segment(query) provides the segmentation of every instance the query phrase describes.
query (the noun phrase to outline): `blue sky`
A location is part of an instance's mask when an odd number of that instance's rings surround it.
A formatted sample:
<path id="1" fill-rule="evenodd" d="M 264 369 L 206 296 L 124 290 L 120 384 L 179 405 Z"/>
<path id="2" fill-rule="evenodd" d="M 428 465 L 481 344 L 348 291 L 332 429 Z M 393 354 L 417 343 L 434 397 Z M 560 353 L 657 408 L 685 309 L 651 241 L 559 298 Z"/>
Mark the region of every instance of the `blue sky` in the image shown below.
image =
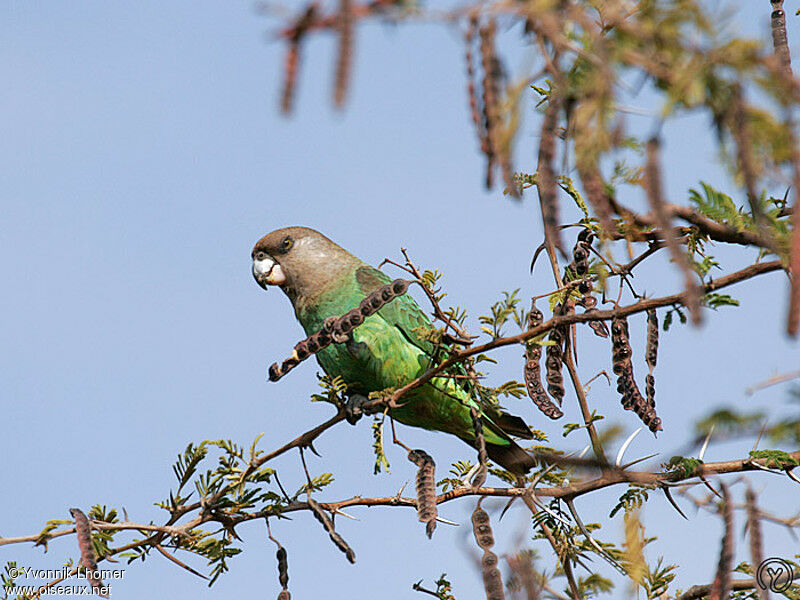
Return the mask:
<path id="1" fill-rule="evenodd" d="M 273 448 L 328 417 L 331 408 L 307 400 L 316 389 L 315 364 L 310 360 L 278 384 L 267 384 L 264 372 L 303 335 L 284 296 L 259 290 L 250 276 L 250 247 L 261 235 L 277 227 L 299 224 L 315 227 L 373 265 L 405 246 L 420 264 L 442 269 L 449 300 L 469 309 L 472 329 L 501 291 L 520 288 L 523 297 L 544 292 L 551 284 L 545 270 L 529 275 L 530 256 L 542 237 L 535 195 L 516 203 L 482 189 L 483 162 L 468 118 L 460 34 L 442 25 L 372 25 L 359 29 L 354 80 L 346 112 L 330 109 L 333 38 L 317 35 L 305 46 L 295 115 L 284 120 L 276 109 L 284 47 L 269 40 L 275 23 L 257 14 L 251 3 L 185 2 L 129 4 L 78 0 L 69 3 L 4 1 L 0 7 L 0 174 L 0 273 L 0 398 L 3 408 L 4 493 L 0 497 L 0 536 L 37 533 L 47 518 L 68 518 L 67 508 L 100 503 L 126 509 L 134 521 L 162 520 L 154 505 L 174 485 L 170 464 L 188 442 L 226 437 L 247 445 L 263 431 L 262 445 Z M 632 452 L 670 454 L 690 436 L 693 419 L 726 402 L 749 403 L 753 408 L 785 405 L 785 387 L 746 398 L 745 387 L 798 365 L 798 345 L 784 339 L 785 276 L 775 273 L 731 290 L 743 307 L 710 314 L 702 330 L 676 327 L 663 337 L 657 375 L 659 408 L 666 430 L 657 440 L 641 435 Z M 361 522 L 338 519 L 337 526 L 359 555 L 356 566 L 347 564 L 312 517 L 303 513 L 272 528 L 289 552 L 290 588 L 297 598 L 319 596 L 411 598 L 411 583 L 448 572 L 460 600 L 481 593 L 468 528 L 440 526 L 430 542 L 410 509 L 354 509 Z M 242 528 L 245 551 L 213 589 L 158 556 L 126 568 L 125 580 L 113 587 L 114 598 L 126 599 L 167 588 L 175 599 L 278 593 L 273 549 L 260 522 Z M 320 439 L 309 466 L 315 473 L 333 471 L 337 480 L 320 498 L 394 494 L 415 472 L 402 451 L 390 449 L 391 475 L 373 476 L 369 423 L 339 426 Z M 647 552 L 683 564 L 679 586 L 708 582 L 715 567 L 720 525 L 702 514 L 685 523 L 657 496 L 644 510 L 650 533 L 662 536 Z M 715 163 L 702 116 L 679 119 L 665 131 L 667 193 L 678 202 L 701 178 L 739 195 Z M 0 560 L 53 569 L 77 552 L 72 537 L 52 541 L 48 554 L 22 546 L 0 547 Z M 403 428 L 404 441 L 433 453 L 443 474 L 450 461 L 471 455 L 457 439 Z M 796 509 L 796 489 L 765 474 L 754 478 L 769 505 L 787 514 Z M 590 401 L 628 432 L 639 426 L 634 416 L 621 410 L 614 388 L 595 385 Z M 581 449 L 584 440 L 560 438 L 561 424 L 543 423 L 527 399 L 507 404 L 566 448 Z M 584 334 L 581 372 L 585 379 L 609 365 L 607 345 Z M 516 150 L 518 168 L 532 170 L 537 143 L 532 105 Z M 587 521 L 604 519 L 622 488 L 577 501 Z M 740 26 L 767 40 L 769 8 L 747 3 Z M 520 348 L 499 351 L 493 382 L 521 376 Z M 511 550 L 527 514 L 517 506 L 504 521 L 499 551 Z M 295 452 L 275 461 L 286 487 L 295 488 L 304 480 Z M 787 533 L 768 526 L 767 555 L 786 556 L 797 551 Z M 678 279 L 665 264 L 642 287 L 652 294 L 674 290 Z M 745 456 L 753 441 L 713 445 L 706 460 Z M 469 501 L 441 506 L 443 516 L 465 524 L 474 504 Z M 726 267 L 744 264 L 752 254 L 724 253 Z M 603 536 L 619 540 L 623 526 L 617 518 Z M 569 403 L 566 420 L 577 421 L 577 409 Z M 515 54 L 511 67 L 523 65 L 528 57 Z"/>

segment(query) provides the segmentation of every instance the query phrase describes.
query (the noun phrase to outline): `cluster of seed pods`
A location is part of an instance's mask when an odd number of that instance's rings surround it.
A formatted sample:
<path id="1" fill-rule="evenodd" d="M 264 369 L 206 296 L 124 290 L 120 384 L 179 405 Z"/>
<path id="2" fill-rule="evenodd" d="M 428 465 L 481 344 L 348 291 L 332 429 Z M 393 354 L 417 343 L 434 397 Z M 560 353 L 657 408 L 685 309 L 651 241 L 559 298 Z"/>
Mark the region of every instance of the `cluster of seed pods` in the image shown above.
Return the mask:
<path id="1" fill-rule="evenodd" d="M 437 511 L 435 477 L 435 463 L 431 456 L 421 449 L 416 449 L 409 452 L 408 459 L 418 467 L 416 484 L 418 521 L 426 523 L 426 535 L 431 538 L 436 526 Z"/>
<path id="2" fill-rule="evenodd" d="M 386 304 L 407 292 L 412 281 L 397 279 L 372 292 L 363 299 L 359 306 L 339 317 L 328 317 L 320 330 L 295 345 L 292 356 L 284 360 L 281 364 L 273 363 L 269 368 L 268 376 L 270 381 L 277 381 L 304 360 L 333 343 L 343 343 L 347 341 L 353 330 L 364 322 L 365 318 L 373 314 Z"/>
<path id="3" fill-rule="evenodd" d="M 503 587 L 502 576 L 498 567 L 498 557 L 490 550 L 495 543 L 488 513 L 481 508 L 480 503 L 472 514 L 473 533 L 477 544 L 484 552 L 481 561 L 482 573 L 487 600 L 504 600 L 505 596 Z"/>
<path id="4" fill-rule="evenodd" d="M 627 320 L 623 317 L 615 317 L 612 321 L 611 329 L 613 370 L 617 377 L 617 390 L 622 396 L 622 406 L 627 410 L 632 410 L 654 434 L 662 429 L 661 420 L 657 415 L 654 406 L 642 396 L 635 382 L 631 358 L 632 354 L 630 345 Z"/>
<path id="5" fill-rule="evenodd" d="M 289 576 L 288 575 L 288 562 L 286 550 L 281 546 L 279 546 L 276 555 L 278 566 L 279 582 L 282 588 L 282 589 L 278 596 L 278 600 L 290 600 L 291 596 L 288 587 Z"/>
<path id="6" fill-rule="evenodd" d="M 330 538 L 333 542 L 346 556 L 349 562 L 355 564 L 355 553 L 342 537 L 335 531 L 333 523 L 324 510 L 316 501 L 309 497 L 307 500 L 309 507 L 315 517 L 323 526 L 328 533 Z"/>
<path id="7" fill-rule="evenodd" d="M 93 590 L 97 591 L 104 583 L 93 574 L 97 571 L 97 565 L 94 548 L 91 536 L 91 526 L 87 517 L 79 508 L 72 508 L 68 510 L 75 521 L 76 535 L 81 556 L 80 563 L 87 571 L 87 578 Z"/>
<path id="8" fill-rule="evenodd" d="M 540 364 L 542 349 L 538 344 L 529 344 L 526 349 L 526 360 L 524 370 L 524 378 L 528 395 L 540 411 L 551 419 L 558 419 L 564 415 L 559 408 L 548 396 L 541 382 Z M 528 328 L 532 329 L 542 324 L 543 320 L 543 315 L 533 302 L 528 317 Z"/>

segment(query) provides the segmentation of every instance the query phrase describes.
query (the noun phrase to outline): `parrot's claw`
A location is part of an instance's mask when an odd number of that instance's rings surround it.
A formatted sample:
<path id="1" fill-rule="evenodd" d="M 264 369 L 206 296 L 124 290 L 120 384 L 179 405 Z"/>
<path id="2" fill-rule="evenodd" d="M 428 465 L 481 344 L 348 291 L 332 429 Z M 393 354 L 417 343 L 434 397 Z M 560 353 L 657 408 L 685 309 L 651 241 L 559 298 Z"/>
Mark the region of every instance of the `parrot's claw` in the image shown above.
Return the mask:
<path id="1" fill-rule="evenodd" d="M 368 398 L 359 394 L 352 394 L 348 399 L 345 405 L 345 418 L 351 425 L 355 425 L 361 418 L 364 414 L 362 407 L 368 400 Z"/>

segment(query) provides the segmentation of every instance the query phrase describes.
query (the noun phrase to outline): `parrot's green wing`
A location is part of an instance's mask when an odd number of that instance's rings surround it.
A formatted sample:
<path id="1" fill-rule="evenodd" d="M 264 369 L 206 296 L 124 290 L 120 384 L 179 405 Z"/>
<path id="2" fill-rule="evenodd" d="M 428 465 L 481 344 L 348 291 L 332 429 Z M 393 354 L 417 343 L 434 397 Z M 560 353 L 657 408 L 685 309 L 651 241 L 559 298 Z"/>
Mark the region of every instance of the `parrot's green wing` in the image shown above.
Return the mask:
<path id="1" fill-rule="evenodd" d="M 422 351 L 427 357 L 432 358 L 435 351 L 434 344 L 424 337 L 424 332 L 433 329 L 431 322 L 411 296 L 405 294 L 382 306 L 378 313 L 388 324 L 399 329 L 407 340 Z M 381 271 L 369 266 L 365 266 L 356 270 L 356 279 L 362 292 L 366 295 L 392 281 L 390 277 Z"/>
<path id="2" fill-rule="evenodd" d="M 431 322 L 412 297 L 406 294 L 383 306 L 378 313 L 386 322 L 400 330 L 407 341 L 422 351 L 429 361 L 433 359 L 436 350 L 434 344 L 424 336 L 425 331 L 433 329 Z M 490 418 L 486 425 L 493 433 L 501 435 L 508 434 L 527 439 L 532 439 L 532 432 L 522 419 L 508 414 L 493 406 L 482 406 L 480 411 Z M 381 271 L 369 266 L 363 266 L 356 271 L 356 279 L 363 293 L 367 294 L 390 282 L 391 278 Z M 473 401 L 467 398 L 461 390 L 454 390 L 458 383 L 453 384 L 454 380 L 450 379 L 447 386 L 451 396 L 456 396 L 459 402 L 469 406 Z M 466 375 L 463 365 L 456 365 L 457 374 Z M 441 389 L 441 383 L 435 387 Z M 440 390 L 446 394 L 448 390 Z"/>

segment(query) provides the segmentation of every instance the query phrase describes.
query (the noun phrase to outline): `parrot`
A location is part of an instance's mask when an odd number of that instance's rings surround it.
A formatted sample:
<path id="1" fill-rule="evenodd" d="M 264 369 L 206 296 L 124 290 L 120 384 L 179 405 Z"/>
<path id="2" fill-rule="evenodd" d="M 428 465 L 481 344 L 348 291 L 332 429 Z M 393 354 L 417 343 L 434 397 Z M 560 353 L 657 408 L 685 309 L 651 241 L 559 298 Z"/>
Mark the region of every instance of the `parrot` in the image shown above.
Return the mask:
<path id="1" fill-rule="evenodd" d="M 364 262 L 314 229 L 296 226 L 278 229 L 262 237 L 252 249 L 252 273 L 259 286 L 266 290 L 271 286 L 278 286 L 291 302 L 297 319 L 308 336 L 322 328 L 327 319 L 340 316 L 357 306 L 371 292 L 392 281 L 388 275 Z M 332 377 L 339 376 L 347 384 L 348 406 L 356 417 L 347 420 L 354 424 L 360 415 L 354 402 L 366 400 L 369 393 L 400 387 L 419 377 L 434 364 L 435 345 L 423 333 L 434 328 L 431 321 L 410 295 L 403 294 L 383 306 L 352 331 L 346 340 L 333 343 L 316 353 L 316 359 L 326 374 Z M 523 420 L 494 407 L 481 405 L 452 377 L 435 377 L 425 384 L 410 391 L 401 398 L 402 405 L 389 410 L 391 418 L 406 425 L 454 435 L 477 449 L 471 407 L 479 409 L 488 457 L 514 475 L 522 476 L 535 465 L 534 458 L 515 443 L 511 436 L 532 440 L 533 434 Z"/>

